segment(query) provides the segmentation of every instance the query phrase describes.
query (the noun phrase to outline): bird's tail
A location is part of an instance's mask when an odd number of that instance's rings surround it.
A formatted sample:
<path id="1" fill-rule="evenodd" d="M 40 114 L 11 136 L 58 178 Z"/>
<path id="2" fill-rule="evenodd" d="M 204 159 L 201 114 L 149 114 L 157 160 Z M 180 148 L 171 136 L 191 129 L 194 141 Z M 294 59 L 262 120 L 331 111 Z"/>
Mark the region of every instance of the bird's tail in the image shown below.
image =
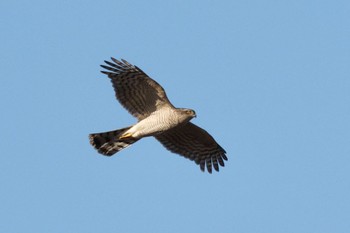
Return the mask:
<path id="1" fill-rule="evenodd" d="M 89 135 L 90 143 L 98 152 L 102 154 L 107 156 L 111 156 L 121 150 L 129 146 L 139 140 L 139 139 L 131 137 L 121 138 L 119 137 L 131 127 L 126 127 L 126 128 L 100 133 L 94 133 Z"/>

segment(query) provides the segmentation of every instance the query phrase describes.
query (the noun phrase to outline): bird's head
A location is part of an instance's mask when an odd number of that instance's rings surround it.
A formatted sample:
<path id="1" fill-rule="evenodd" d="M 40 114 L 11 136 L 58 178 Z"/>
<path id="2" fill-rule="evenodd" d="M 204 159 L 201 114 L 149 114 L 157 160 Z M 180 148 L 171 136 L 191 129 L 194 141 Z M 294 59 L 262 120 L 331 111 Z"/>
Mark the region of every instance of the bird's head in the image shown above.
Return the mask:
<path id="1" fill-rule="evenodd" d="M 187 122 L 189 121 L 193 118 L 196 117 L 196 114 L 194 110 L 185 108 L 180 108 L 179 111 L 181 113 L 180 116 L 181 119 L 179 120 L 183 122 Z"/>

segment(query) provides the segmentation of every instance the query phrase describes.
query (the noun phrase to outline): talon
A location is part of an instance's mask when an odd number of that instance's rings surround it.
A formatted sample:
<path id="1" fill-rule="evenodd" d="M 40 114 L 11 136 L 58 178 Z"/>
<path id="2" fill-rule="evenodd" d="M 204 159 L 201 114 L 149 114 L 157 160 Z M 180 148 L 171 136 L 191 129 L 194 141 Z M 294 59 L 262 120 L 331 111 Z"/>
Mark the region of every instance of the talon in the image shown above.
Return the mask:
<path id="1" fill-rule="evenodd" d="M 123 135 L 118 138 L 120 139 L 125 139 L 133 137 L 132 136 L 132 134 L 130 133 L 125 133 L 127 134 L 123 134 Z"/>

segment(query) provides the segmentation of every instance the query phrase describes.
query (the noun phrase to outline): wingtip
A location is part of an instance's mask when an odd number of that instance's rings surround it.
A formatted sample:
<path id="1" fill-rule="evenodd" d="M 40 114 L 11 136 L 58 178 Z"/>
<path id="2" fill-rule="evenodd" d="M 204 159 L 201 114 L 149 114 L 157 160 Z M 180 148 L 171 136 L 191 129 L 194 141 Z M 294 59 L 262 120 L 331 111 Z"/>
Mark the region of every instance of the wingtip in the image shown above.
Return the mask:
<path id="1" fill-rule="evenodd" d="M 122 62 L 128 66 L 133 66 L 133 65 L 129 63 L 129 62 L 124 59 L 121 59 Z"/>
<path id="2" fill-rule="evenodd" d="M 219 172 L 219 166 L 217 162 L 216 162 L 212 164 L 214 165 L 213 166 L 216 171 Z"/>
<path id="3" fill-rule="evenodd" d="M 122 63 L 120 61 L 113 57 L 111 57 L 111 60 L 116 63 L 118 64 Z"/>
<path id="4" fill-rule="evenodd" d="M 110 73 L 111 72 L 103 71 L 99 71 L 102 73 L 106 75 L 109 75 Z"/>
<path id="5" fill-rule="evenodd" d="M 200 166 L 200 170 L 203 172 L 205 172 L 205 162 L 203 159 L 202 162 L 201 160 L 199 164 Z"/>

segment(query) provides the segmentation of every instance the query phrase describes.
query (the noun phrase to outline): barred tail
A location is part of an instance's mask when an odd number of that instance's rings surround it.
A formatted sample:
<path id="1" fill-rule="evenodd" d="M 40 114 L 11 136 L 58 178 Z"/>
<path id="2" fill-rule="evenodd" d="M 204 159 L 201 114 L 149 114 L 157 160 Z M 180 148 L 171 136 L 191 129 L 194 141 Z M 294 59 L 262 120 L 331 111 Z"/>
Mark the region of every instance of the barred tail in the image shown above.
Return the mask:
<path id="1" fill-rule="evenodd" d="M 127 127 L 125 128 L 101 133 L 97 133 L 91 134 L 89 136 L 90 144 L 100 153 L 107 156 L 111 156 L 121 150 L 129 146 L 139 140 L 139 139 L 134 138 L 130 137 L 122 139 L 119 138 L 122 134 L 130 128 L 131 127 Z"/>

